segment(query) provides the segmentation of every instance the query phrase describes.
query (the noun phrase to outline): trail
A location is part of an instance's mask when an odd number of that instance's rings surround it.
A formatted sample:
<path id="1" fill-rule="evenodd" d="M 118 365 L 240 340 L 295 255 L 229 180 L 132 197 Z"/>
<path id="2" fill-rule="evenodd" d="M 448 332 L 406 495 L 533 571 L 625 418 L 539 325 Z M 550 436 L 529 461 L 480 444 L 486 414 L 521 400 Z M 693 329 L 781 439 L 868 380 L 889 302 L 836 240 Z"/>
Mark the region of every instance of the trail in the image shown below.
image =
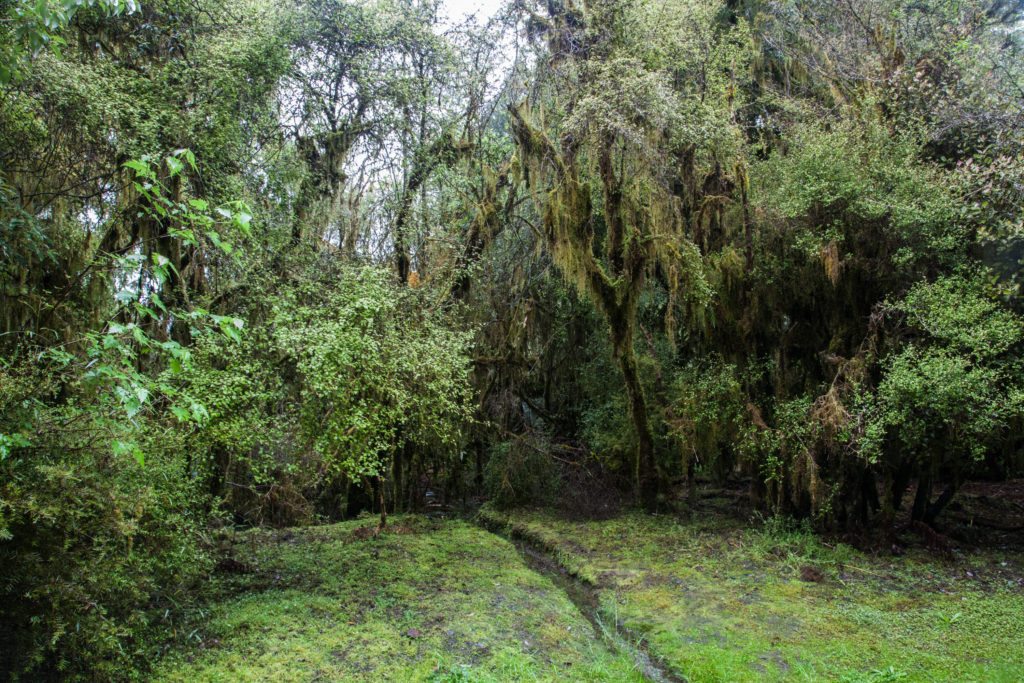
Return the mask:
<path id="1" fill-rule="evenodd" d="M 678 675 L 649 652 L 642 640 L 613 620 L 610 625 L 601 613 L 598 589 L 568 572 L 547 552 L 520 535 L 484 520 L 477 520 L 484 529 L 511 542 L 529 567 L 537 573 L 550 579 L 570 600 L 591 624 L 596 640 L 613 653 L 625 653 L 631 657 L 640 673 L 651 683 L 686 683 L 684 678 Z"/>

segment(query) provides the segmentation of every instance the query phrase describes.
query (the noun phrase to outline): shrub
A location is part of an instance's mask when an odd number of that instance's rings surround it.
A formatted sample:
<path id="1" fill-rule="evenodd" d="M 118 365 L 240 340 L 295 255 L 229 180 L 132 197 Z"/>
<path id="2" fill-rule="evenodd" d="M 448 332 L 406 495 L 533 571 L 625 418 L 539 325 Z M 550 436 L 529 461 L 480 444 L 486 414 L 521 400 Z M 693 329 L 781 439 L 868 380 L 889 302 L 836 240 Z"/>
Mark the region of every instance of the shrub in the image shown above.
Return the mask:
<path id="1" fill-rule="evenodd" d="M 485 488 L 493 504 L 503 509 L 529 505 L 542 505 L 551 503 L 557 493 L 559 477 L 551 452 L 551 443 L 546 437 L 527 434 L 508 441 L 500 442 L 493 447 L 484 470 L 484 480 Z"/>
<path id="2" fill-rule="evenodd" d="M 88 404 L 47 407 L 22 391 L 18 401 L 3 401 L 0 432 L 10 434 L 20 406 L 30 406 L 34 430 L 19 446 L 8 448 L 0 462 L 0 599 L 3 615 L 0 637 L 0 673 L 58 677 L 65 680 L 122 680 L 153 648 L 154 625 L 176 620 L 187 602 L 187 587 L 208 570 L 209 559 L 201 544 L 206 520 L 196 482 L 185 471 L 181 440 L 155 422 L 118 420 Z M 8 388 L 19 384 L 9 373 L 2 377 Z"/>

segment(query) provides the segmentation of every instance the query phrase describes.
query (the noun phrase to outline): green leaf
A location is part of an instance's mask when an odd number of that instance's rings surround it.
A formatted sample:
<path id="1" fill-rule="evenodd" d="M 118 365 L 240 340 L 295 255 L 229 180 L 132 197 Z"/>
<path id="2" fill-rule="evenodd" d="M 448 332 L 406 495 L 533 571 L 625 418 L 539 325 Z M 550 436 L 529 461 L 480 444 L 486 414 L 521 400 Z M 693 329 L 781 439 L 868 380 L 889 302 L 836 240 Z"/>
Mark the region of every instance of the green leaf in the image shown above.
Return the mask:
<path id="1" fill-rule="evenodd" d="M 122 457 L 126 455 L 131 455 L 136 461 L 140 467 L 144 467 L 145 463 L 145 456 L 138 444 L 132 441 L 126 441 L 116 440 L 111 443 L 114 455 L 118 457 Z"/>
<path id="2" fill-rule="evenodd" d="M 184 168 L 184 163 L 172 156 L 168 156 L 165 161 L 170 173 L 170 177 L 176 177 Z"/>
<path id="3" fill-rule="evenodd" d="M 250 229 L 253 216 L 244 209 L 242 209 L 235 213 L 233 220 L 234 226 L 244 234 L 250 234 Z"/>
<path id="4" fill-rule="evenodd" d="M 124 163 L 123 166 L 132 170 L 138 175 L 145 178 L 153 178 L 155 174 L 154 174 L 149 165 L 149 164 L 141 160 L 131 160 Z"/>
<path id="5" fill-rule="evenodd" d="M 132 332 L 132 335 L 135 340 L 141 347 L 146 348 L 150 347 L 150 339 L 146 335 L 141 328 L 135 327 Z"/>
<path id="6" fill-rule="evenodd" d="M 197 423 L 202 424 L 206 422 L 209 418 L 209 413 L 203 404 L 196 402 L 192 402 L 190 405 L 190 410 L 193 418 Z"/>

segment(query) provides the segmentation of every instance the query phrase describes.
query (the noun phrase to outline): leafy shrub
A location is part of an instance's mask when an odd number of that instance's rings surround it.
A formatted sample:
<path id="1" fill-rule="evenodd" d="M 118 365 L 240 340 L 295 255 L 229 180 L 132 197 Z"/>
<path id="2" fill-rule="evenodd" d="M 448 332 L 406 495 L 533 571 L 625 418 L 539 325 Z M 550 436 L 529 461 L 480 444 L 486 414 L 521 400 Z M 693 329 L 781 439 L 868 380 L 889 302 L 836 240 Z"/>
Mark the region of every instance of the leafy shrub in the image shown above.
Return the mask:
<path id="1" fill-rule="evenodd" d="M 468 337 L 446 312 L 431 305 L 420 291 L 394 286 L 390 273 L 380 268 L 347 267 L 318 262 L 281 291 L 266 323 L 237 344 L 212 336 L 197 341 L 192 371 L 186 373 L 184 393 L 206 406 L 210 416 L 203 430 L 190 437 L 196 453 L 201 456 L 204 475 L 231 513 L 246 523 L 292 524 L 309 522 L 316 514 L 338 515 L 338 497 L 326 493 L 388 475 L 393 456 L 407 449 L 423 462 L 443 466 L 460 452 L 463 426 L 470 420 Z"/>
<path id="2" fill-rule="evenodd" d="M 897 502 L 905 489 L 907 472 L 919 478 L 913 517 L 930 521 L 950 499 L 962 481 L 982 459 L 1007 437 L 1010 426 L 1022 413 L 1019 360 L 1013 352 L 1024 340 L 1024 321 L 988 294 L 983 279 L 951 276 L 916 284 L 904 298 L 889 307 L 889 313 L 899 320 L 908 341 L 884 360 L 881 379 L 874 391 L 863 391 L 858 398 L 863 424 L 858 443 L 860 455 L 880 468 L 888 480 L 894 481 L 893 497 Z M 933 505 L 929 498 L 932 483 L 940 478 L 949 483 L 948 493 Z"/>
<path id="3" fill-rule="evenodd" d="M 670 434 L 677 444 L 684 471 L 691 465 L 723 477 L 729 474 L 734 461 L 733 446 L 739 439 L 746 422 L 741 389 L 734 366 L 719 362 L 691 363 L 677 371 L 671 387 L 666 415 L 666 421 Z"/>
<path id="4" fill-rule="evenodd" d="M 0 431 L 10 434 L 18 423 L 31 418 L 32 432 L 0 457 L 0 600 L 4 612 L 0 652 L 0 671 L 76 679 L 120 680 L 152 651 L 153 625 L 173 623 L 188 600 L 186 589 L 210 567 L 201 542 L 206 521 L 202 496 L 184 466 L 182 439 L 149 419 L 128 420 L 92 402 L 52 407 L 39 400 L 55 386 L 37 372 L 16 373 L 7 368 L 0 379 L 9 392 L 0 406 Z"/>
<path id="5" fill-rule="evenodd" d="M 559 477 L 557 468 L 551 454 L 551 442 L 545 437 L 528 434 L 509 441 L 501 442 L 492 447 L 484 472 L 484 486 L 491 500 L 498 508 L 506 509 L 521 506 L 550 504 L 557 493 Z"/>

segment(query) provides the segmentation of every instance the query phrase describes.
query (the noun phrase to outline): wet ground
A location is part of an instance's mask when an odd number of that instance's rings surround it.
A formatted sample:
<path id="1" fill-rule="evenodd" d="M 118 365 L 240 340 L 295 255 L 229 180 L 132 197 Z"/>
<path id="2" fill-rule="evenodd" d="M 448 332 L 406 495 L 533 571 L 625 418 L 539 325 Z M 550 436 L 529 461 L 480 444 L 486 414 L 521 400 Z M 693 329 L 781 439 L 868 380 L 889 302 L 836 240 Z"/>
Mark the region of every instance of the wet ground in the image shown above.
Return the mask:
<path id="1" fill-rule="evenodd" d="M 205 590 L 203 608 L 156 666 L 151 679 L 169 681 L 696 681 L 831 680 L 848 682 L 913 681 L 1024 681 L 1024 504 L 1024 485 L 1013 483 L 969 486 L 937 530 L 938 542 L 907 527 L 882 544 L 870 539 L 823 538 L 782 520 L 751 519 L 736 489 L 708 490 L 687 516 L 624 513 L 600 520 L 571 519 L 550 510 L 484 511 L 472 521 L 397 515 L 380 535 L 370 519 L 303 529 L 227 532 L 222 544 L 227 550 Z"/>

